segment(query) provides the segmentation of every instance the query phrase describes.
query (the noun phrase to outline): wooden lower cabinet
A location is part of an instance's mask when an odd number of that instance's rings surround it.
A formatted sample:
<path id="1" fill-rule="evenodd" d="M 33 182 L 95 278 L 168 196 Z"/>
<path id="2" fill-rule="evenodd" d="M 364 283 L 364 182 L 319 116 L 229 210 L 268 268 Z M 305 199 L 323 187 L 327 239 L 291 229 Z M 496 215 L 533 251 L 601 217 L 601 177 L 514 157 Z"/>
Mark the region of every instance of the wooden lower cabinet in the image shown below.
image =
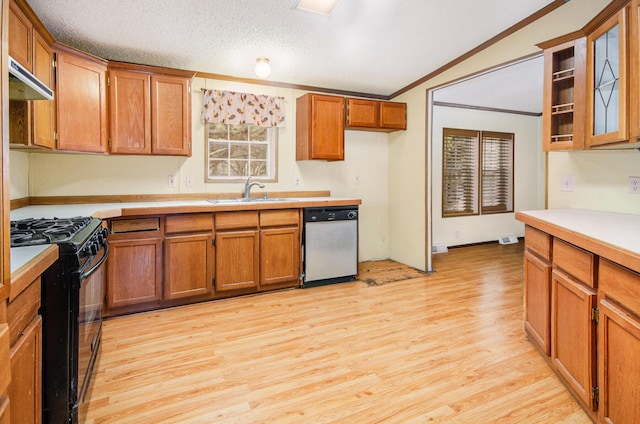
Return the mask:
<path id="1" fill-rule="evenodd" d="M 541 259 L 526 249 L 524 259 L 524 290 L 525 318 L 524 327 L 531 340 L 544 352 L 548 355 L 551 353 L 550 342 L 550 313 L 551 291 L 551 264 Z"/>
<path id="2" fill-rule="evenodd" d="M 11 420 L 15 423 L 41 423 L 42 415 L 42 392 L 41 388 L 42 362 L 42 318 L 38 315 L 29 324 L 11 350 L 11 383 L 9 387 L 9 395 L 11 411 Z"/>
<path id="3" fill-rule="evenodd" d="M 107 261 L 107 315 L 110 309 L 159 302 L 162 298 L 162 251 L 163 239 L 154 236 L 150 238 L 128 239 L 119 240 L 113 237 L 109 239 L 110 251 Z"/>
<path id="4" fill-rule="evenodd" d="M 9 385 L 11 381 L 10 350 L 10 340 L 8 324 L 0 324 L 0 424 L 10 424 L 10 404 L 8 394 Z M 0 308 L 4 307 L 5 300 L 2 298 Z M 2 310 L 0 310 L 0 315 L 2 315 Z"/>
<path id="5" fill-rule="evenodd" d="M 164 300 L 206 295 L 212 293 L 213 263 L 213 236 L 211 230 L 207 233 L 197 234 L 184 234 L 167 236 L 165 240 L 165 255 L 164 259 L 165 267 Z"/>
<path id="6" fill-rule="evenodd" d="M 640 318 L 629 313 L 608 300 L 601 298 L 599 302 L 600 321 L 599 326 L 599 385 L 600 399 L 599 418 L 600 422 L 617 424 L 636 423 L 640 422 L 640 361 L 638 357 L 640 350 Z"/>
<path id="7" fill-rule="evenodd" d="M 270 285 L 275 285 L 299 280 L 300 276 L 300 240 L 298 227 L 286 227 L 261 230 L 260 237 L 260 286 L 264 288 Z"/>
<path id="8" fill-rule="evenodd" d="M 0 396 L 0 424 L 10 424 L 11 422 L 10 407 L 10 402 L 8 396 L 4 395 L 6 396 Z"/>
<path id="9" fill-rule="evenodd" d="M 586 408 L 593 410 L 597 410 L 597 404 L 594 395 L 596 385 L 596 323 L 593 317 L 593 311 L 596 306 L 596 291 L 575 280 L 563 272 L 553 269 L 552 276 L 551 327 L 551 361 L 555 369 L 565 380 Z"/>
<path id="10" fill-rule="evenodd" d="M 216 262 L 215 285 L 216 290 L 222 291 L 258 287 L 259 275 L 259 230 L 224 231 L 216 233 Z"/>

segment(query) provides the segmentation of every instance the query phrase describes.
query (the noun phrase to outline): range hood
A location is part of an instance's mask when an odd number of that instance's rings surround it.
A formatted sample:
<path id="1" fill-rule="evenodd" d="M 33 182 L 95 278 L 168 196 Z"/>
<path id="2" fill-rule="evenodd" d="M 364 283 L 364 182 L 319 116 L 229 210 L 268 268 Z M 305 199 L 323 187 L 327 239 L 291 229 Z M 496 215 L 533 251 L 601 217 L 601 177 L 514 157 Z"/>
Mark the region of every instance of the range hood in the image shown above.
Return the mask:
<path id="1" fill-rule="evenodd" d="M 10 56 L 8 57 L 9 69 L 9 100 L 21 100 L 25 101 L 32 100 L 53 100 L 53 90 L 47 86 L 30 72 Z"/>

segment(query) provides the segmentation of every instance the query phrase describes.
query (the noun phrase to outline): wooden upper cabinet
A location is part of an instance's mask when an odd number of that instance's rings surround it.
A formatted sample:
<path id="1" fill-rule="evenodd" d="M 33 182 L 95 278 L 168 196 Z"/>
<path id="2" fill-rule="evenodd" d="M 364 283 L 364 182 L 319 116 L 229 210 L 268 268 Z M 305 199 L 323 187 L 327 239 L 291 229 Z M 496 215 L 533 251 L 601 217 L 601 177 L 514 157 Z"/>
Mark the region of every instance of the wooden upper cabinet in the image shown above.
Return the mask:
<path id="1" fill-rule="evenodd" d="M 191 124 L 190 79 L 167 75 L 152 75 L 151 80 L 152 148 L 153 153 L 165 155 L 176 155 L 191 156 Z"/>
<path id="2" fill-rule="evenodd" d="M 640 94 L 640 65 L 640 0 L 634 0 L 631 4 L 631 11 L 629 21 L 629 45 L 631 53 L 629 62 L 630 72 L 630 93 L 633 93 L 629 97 L 630 101 L 629 106 L 629 134 L 631 143 L 640 141 Z"/>
<path id="3" fill-rule="evenodd" d="M 296 102 L 296 160 L 344 160 L 344 97 L 308 93 L 298 98 Z"/>
<path id="4" fill-rule="evenodd" d="M 151 118 L 150 81 L 151 77 L 147 74 L 120 70 L 109 70 L 108 79 L 109 83 L 110 129 L 109 143 L 111 153 L 136 154 L 151 154 Z"/>
<path id="5" fill-rule="evenodd" d="M 125 154 L 146 154 L 191 156 L 191 112 L 190 81 L 194 73 L 190 72 L 115 62 L 110 62 L 108 83 L 109 87 L 110 119 L 110 153 Z"/>
<path id="6" fill-rule="evenodd" d="M 106 62 L 102 60 L 60 45 L 56 44 L 54 49 L 57 57 L 57 85 L 58 149 L 85 152 L 107 153 L 106 77 Z"/>
<path id="7" fill-rule="evenodd" d="M 9 55 L 30 71 L 33 71 L 33 57 L 32 53 L 33 45 L 33 24 L 15 1 L 10 1 L 9 6 Z"/>
<path id="8" fill-rule="evenodd" d="M 402 103 L 348 98 L 346 100 L 346 111 L 345 128 L 350 129 L 388 132 L 406 129 L 406 104 Z"/>
<path id="9" fill-rule="evenodd" d="M 37 146 L 52 148 L 56 148 L 55 135 L 56 128 L 55 101 L 40 100 L 31 102 L 33 110 L 32 121 L 31 120 L 33 139 L 33 144 Z M 38 31 L 34 31 L 33 64 L 33 72 L 36 77 L 50 88 L 54 88 L 53 65 L 53 55 L 51 47 Z"/>
<path id="10" fill-rule="evenodd" d="M 539 45 L 544 51 L 543 127 L 543 151 L 572 150 L 584 149 L 585 141 L 585 130 L 586 72 L 586 37 L 581 37 L 558 44 L 552 41 Z"/>
<path id="11" fill-rule="evenodd" d="M 587 34 L 587 146 L 591 147 L 629 141 L 627 120 L 628 110 L 628 86 L 629 76 L 627 66 L 628 53 L 627 42 L 628 27 L 627 23 L 628 15 L 627 6 L 623 8 Z M 638 54 L 634 51 L 632 55 Z"/>

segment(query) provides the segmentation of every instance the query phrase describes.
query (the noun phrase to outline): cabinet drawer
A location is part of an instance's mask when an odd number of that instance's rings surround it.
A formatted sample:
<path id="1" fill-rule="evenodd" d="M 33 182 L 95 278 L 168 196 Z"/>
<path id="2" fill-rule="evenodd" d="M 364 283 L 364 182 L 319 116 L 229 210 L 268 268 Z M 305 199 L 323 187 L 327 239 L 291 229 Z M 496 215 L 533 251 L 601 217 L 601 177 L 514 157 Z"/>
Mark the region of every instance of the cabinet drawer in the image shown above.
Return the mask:
<path id="1" fill-rule="evenodd" d="M 140 218 L 138 219 L 127 219 L 117 220 L 111 221 L 111 233 L 123 233 L 145 231 L 156 231 L 160 229 L 160 218 Z"/>
<path id="2" fill-rule="evenodd" d="M 11 379 L 10 356 L 9 328 L 7 324 L 0 324 L 0 401 L 3 393 L 6 393 L 9 383 Z"/>
<path id="3" fill-rule="evenodd" d="M 553 242 L 553 264 L 575 278 L 591 287 L 595 287 L 596 266 L 596 262 L 593 254 L 554 237 Z"/>
<path id="4" fill-rule="evenodd" d="M 165 222 L 165 232 L 168 233 L 188 232 L 205 231 L 211 231 L 213 228 L 213 219 L 212 214 L 206 213 L 201 214 L 186 214 L 167 216 Z"/>
<path id="5" fill-rule="evenodd" d="M 296 225 L 296 227 L 299 223 L 299 210 L 295 209 L 289 210 L 276 210 L 264 211 L 260 212 L 260 226 L 263 227 L 273 226 Z"/>
<path id="6" fill-rule="evenodd" d="M 10 343 L 12 347 L 19 338 L 21 334 L 28 324 L 37 314 L 40 306 L 41 292 L 41 281 L 39 277 L 32 283 L 14 299 L 8 305 L 7 311 L 10 334 Z"/>
<path id="7" fill-rule="evenodd" d="M 640 274 L 602 258 L 601 257 L 599 267 L 598 279 L 599 289 L 609 297 L 617 301 L 628 308 L 635 314 L 640 316 Z"/>
<path id="8" fill-rule="evenodd" d="M 527 225 L 525 228 L 525 247 L 540 257 L 548 261 L 551 261 L 551 255 L 552 239 L 550 235 Z"/>
<path id="9" fill-rule="evenodd" d="M 257 211 L 249 211 L 245 212 L 224 212 L 215 214 L 215 225 L 216 231 L 227 229 L 253 228 L 257 228 L 259 220 Z"/>

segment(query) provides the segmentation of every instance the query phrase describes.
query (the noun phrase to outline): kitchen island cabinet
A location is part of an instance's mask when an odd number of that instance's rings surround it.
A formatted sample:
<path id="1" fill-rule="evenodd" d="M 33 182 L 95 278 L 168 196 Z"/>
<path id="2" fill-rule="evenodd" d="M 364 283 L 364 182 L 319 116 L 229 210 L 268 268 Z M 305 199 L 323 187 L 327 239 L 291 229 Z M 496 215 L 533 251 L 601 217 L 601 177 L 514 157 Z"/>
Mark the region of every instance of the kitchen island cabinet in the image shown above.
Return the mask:
<path id="1" fill-rule="evenodd" d="M 624 423 L 637 422 L 640 418 L 640 407 L 637 401 L 640 384 L 640 364 L 637 360 L 640 349 L 640 263 L 640 244 L 635 236 L 640 230 L 640 215 L 567 209 L 516 212 L 516 218 L 537 231 L 553 239 L 550 254 L 552 258 L 551 345 L 551 357 L 546 360 L 592 419 L 602 423 Z M 525 273 L 525 288 L 528 283 L 529 275 Z M 528 313 L 528 305 L 525 301 L 525 317 Z"/>
<path id="2" fill-rule="evenodd" d="M 551 252 L 551 236 L 527 225 L 525 229 L 525 246 L 524 265 L 525 281 L 524 292 L 525 316 L 524 329 L 531 339 L 546 355 L 550 355 L 550 312 L 551 290 L 551 266 L 550 262 Z"/>

